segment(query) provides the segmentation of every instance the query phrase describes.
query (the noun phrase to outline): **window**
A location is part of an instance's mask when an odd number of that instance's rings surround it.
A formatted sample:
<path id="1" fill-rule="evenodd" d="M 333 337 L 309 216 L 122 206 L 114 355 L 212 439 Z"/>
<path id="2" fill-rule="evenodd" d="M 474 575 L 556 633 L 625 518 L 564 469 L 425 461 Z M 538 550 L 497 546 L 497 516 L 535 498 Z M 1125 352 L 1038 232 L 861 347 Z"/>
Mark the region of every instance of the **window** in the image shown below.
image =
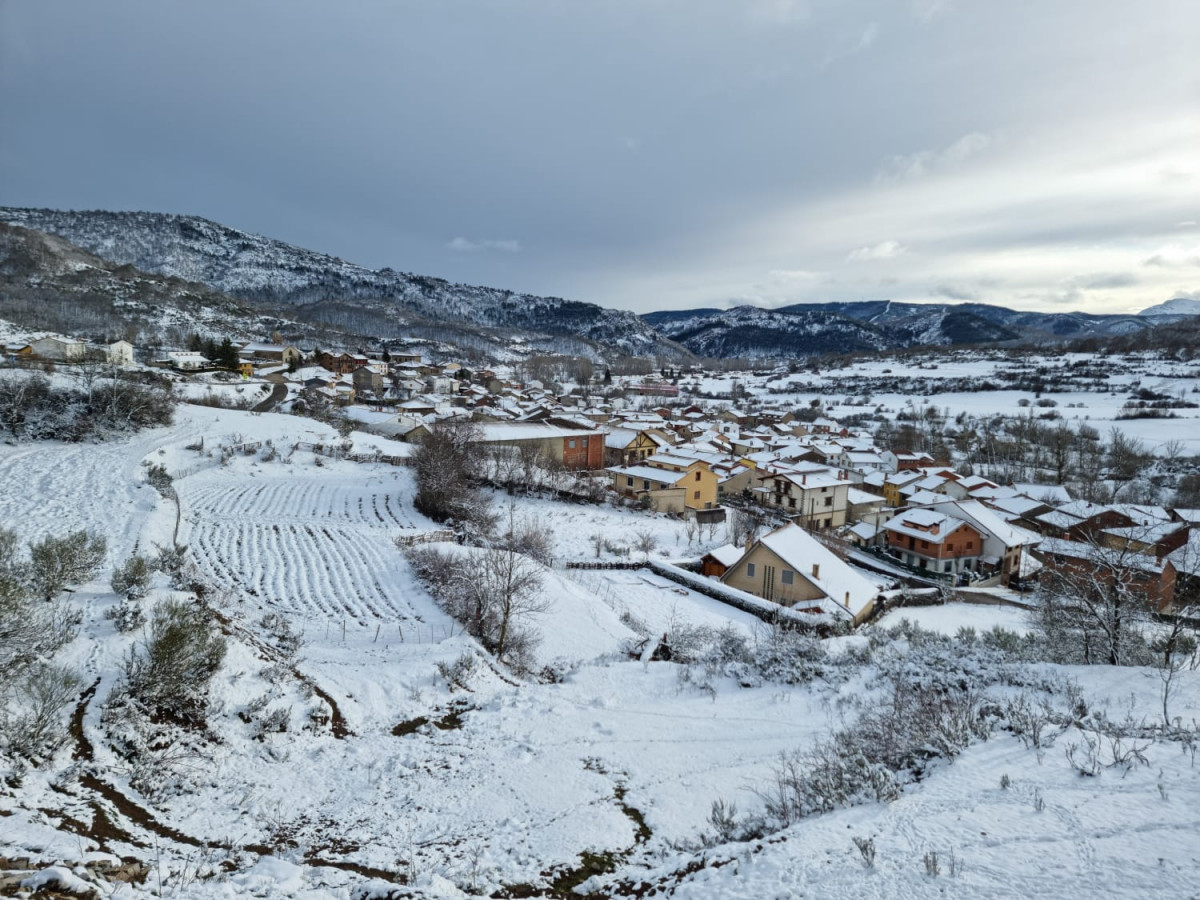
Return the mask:
<path id="1" fill-rule="evenodd" d="M 632 476 L 627 476 L 626 479 L 627 485 L 628 487 L 632 487 L 634 483 L 634 480 Z"/>
<path id="2" fill-rule="evenodd" d="M 789 585 L 794 583 L 794 571 L 784 569 L 781 574 L 781 580 L 783 584 L 787 584 Z"/>
<path id="3" fill-rule="evenodd" d="M 955 549 L 952 543 L 947 543 L 946 548 L 947 552 L 951 552 Z"/>
<path id="4" fill-rule="evenodd" d="M 944 565 L 944 572 L 948 573 L 951 572 L 952 564 L 950 561 L 946 561 Z"/>
<path id="5" fill-rule="evenodd" d="M 790 508 L 796 508 L 796 498 L 788 498 L 788 504 Z"/>
<path id="6" fill-rule="evenodd" d="M 928 541 L 922 539 L 921 544 L 922 549 L 928 549 L 929 546 Z"/>
<path id="7" fill-rule="evenodd" d="M 966 545 L 966 549 L 971 550 L 969 549 L 973 549 L 974 545 L 974 541 L 967 541 Z"/>
<path id="8" fill-rule="evenodd" d="M 828 528 L 832 527 L 832 518 L 826 518 L 824 521 L 824 528 Z"/>
<path id="9" fill-rule="evenodd" d="M 749 577 L 753 577 L 755 574 L 755 563 L 747 563 L 746 570 L 746 575 Z"/>
<path id="10" fill-rule="evenodd" d="M 649 490 L 650 488 L 650 480 L 646 479 L 644 480 L 643 481 L 643 489 L 645 490 Z"/>
<path id="11" fill-rule="evenodd" d="M 695 475 L 695 481 L 700 481 L 701 479 L 701 472 L 696 470 Z"/>
<path id="12" fill-rule="evenodd" d="M 701 493 L 700 491 L 695 491 L 694 490 L 693 499 L 698 500 L 700 499 Z"/>
<path id="13" fill-rule="evenodd" d="M 588 438 L 583 438 L 581 442 L 581 446 L 584 448 L 588 448 Z"/>
<path id="14" fill-rule="evenodd" d="M 568 445 L 570 449 L 574 449 L 576 446 L 576 442 L 573 438 L 568 441 Z"/>
<path id="15" fill-rule="evenodd" d="M 825 498 L 825 507 L 832 507 L 834 498 L 831 496 Z"/>

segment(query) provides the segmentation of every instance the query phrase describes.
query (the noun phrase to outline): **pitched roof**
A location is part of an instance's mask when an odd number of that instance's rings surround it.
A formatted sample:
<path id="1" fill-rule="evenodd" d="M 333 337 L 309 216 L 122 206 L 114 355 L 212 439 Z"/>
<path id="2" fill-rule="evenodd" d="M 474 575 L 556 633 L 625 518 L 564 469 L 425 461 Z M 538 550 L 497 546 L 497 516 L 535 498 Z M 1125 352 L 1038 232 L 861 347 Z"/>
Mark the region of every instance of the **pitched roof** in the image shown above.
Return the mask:
<path id="1" fill-rule="evenodd" d="M 880 588 L 852 568 L 804 530 L 795 524 L 788 524 L 764 536 L 759 543 L 768 548 L 785 562 L 794 567 L 796 574 L 822 590 L 835 606 L 856 616 L 878 595 Z M 814 574 L 814 564 L 819 570 Z"/>

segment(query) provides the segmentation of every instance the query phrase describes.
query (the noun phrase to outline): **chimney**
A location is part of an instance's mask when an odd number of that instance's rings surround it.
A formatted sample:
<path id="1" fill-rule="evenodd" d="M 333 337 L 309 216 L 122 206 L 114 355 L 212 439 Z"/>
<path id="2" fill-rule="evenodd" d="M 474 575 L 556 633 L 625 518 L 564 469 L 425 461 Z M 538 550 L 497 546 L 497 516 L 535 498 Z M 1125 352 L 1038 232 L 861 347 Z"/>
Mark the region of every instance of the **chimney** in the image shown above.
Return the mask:
<path id="1" fill-rule="evenodd" d="M 812 567 L 812 575 L 814 578 L 818 578 L 820 573 L 820 568 L 818 563 L 814 563 Z"/>
<path id="2" fill-rule="evenodd" d="M 848 607 L 850 600 L 850 592 L 846 590 L 844 597 L 844 606 Z"/>
<path id="3" fill-rule="evenodd" d="M 806 474 L 802 474 L 802 485 L 806 485 Z"/>

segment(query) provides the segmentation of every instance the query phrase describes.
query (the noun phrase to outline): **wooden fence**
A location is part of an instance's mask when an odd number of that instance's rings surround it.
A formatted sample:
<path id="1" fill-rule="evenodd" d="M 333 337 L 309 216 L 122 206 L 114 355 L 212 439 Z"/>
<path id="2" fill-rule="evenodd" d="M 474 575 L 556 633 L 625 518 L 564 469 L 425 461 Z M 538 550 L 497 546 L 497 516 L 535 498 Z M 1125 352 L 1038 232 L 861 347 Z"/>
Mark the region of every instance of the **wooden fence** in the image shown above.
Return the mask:
<path id="1" fill-rule="evenodd" d="M 294 446 L 296 450 L 308 452 L 334 459 L 341 459 L 357 463 L 380 463 L 395 466 L 408 466 L 412 464 L 409 457 L 385 454 L 380 451 L 368 453 L 352 453 L 338 445 L 307 442 L 297 442 Z"/>
<path id="2" fill-rule="evenodd" d="M 440 542 L 456 542 L 456 536 L 454 532 L 449 530 L 439 530 L 412 534 L 400 534 L 394 539 L 397 547 L 406 548 L 425 543 Z"/>

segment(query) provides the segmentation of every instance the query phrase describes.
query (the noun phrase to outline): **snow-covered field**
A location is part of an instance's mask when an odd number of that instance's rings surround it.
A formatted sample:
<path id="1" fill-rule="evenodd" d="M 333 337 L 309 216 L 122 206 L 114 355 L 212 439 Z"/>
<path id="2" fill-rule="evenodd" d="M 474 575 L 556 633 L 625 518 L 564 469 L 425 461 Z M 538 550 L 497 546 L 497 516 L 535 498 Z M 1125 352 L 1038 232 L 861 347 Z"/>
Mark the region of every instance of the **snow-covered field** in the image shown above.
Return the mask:
<path id="1" fill-rule="evenodd" d="M 1144 442 L 1151 451 L 1160 451 L 1169 441 L 1179 441 L 1185 454 L 1200 454 L 1200 408 L 1177 408 L 1172 418 L 1118 418 L 1133 390 L 1145 389 L 1187 402 L 1200 402 L 1200 361 L 1165 359 L 1149 354 L 1110 358 L 1080 353 L 1033 353 L 1023 356 L 996 351 L 952 350 L 935 353 L 854 361 L 845 365 L 776 376 L 757 376 L 748 373 L 698 378 L 695 383 L 705 394 L 731 394 L 735 380 L 749 395 L 791 409 L 819 399 L 828 414 L 835 417 L 872 413 L 880 406 L 890 419 L 905 411 L 917 413 L 930 404 L 953 418 L 961 413 L 982 418 L 998 415 L 1042 415 L 1051 411 L 1074 428 L 1085 423 L 1105 436 L 1113 426 Z M 1004 389 L 962 391 L 953 384 L 956 379 L 973 379 L 1003 384 L 1005 377 L 1047 378 L 1051 386 L 1043 391 Z M 1071 382 L 1073 366 L 1099 367 L 1104 383 L 1083 389 Z M 1056 404 L 1047 408 L 1034 405 L 1039 399 Z"/>
<path id="2" fill-rule="evenodd" d="M 549 887 L 571 869 L 597 897 L 618 893 L 699 898 L 1013 896 L 1190 897 L 1200 882 L 1200 773 L 1187 746 L 1175 740 L 1145 744 L 1146 763 L 1082 778 L 1069 764 L 1063 749 L 1085 738 L 1071 726 L 1041 753 L 1001 729 L 906 788 L 900 799 L 812 816 L 768 838 L 691 851 L 718 797 L 754 812 L 782 754 L 808 747 L 880 700 L 873 668 L 793 685 L 698 672 L 672 662 L 641 662 L 620 652 L 634 618 L 653 634 L 689 625 L 731 629 L 752 644 L 769 639 L 757 619 L 640 569 L 547 571 L 543 589 L 553 605 L 534 624 L 543 634 L 542 660 L 558 660 L 561 683 L 516 679 L 495 664 L 432 602 L 392 540 L 437 529 L 412 509 L 412 478 L 406 469 L 320 458 L 293 445 L 339 440 L 324 424 L 278 415 L 182 406 L 175 426 L 108 444 L 0 446 L 0 516 L 30 537 L 90 526 L 109 536 L 108 565 L 97 581 L 58 601 L 82 613 L 82 632 L 62 657 L 100 685 L 82 713 L 80 735 L 45 768 L 0 782 L 0 856 L 76 866 L 90 857 L 128 856 L 152 866 L 144 884 L 120 887 L 115 896 L 300 897 L 471 896 L 525 883 L 536 896 L 569 896 L 570 887 Z M 138 635 L 119 634 L 102 613 L 118 602 L 107 586 L 112 564 L 175 537 L 176 505 L 144 482 L 147 460 L 176 474 L 180 530 L 201 577 L 217 588 L 231 648 L 216 680 L 209 736 L 175 768 L 187 791 L 143 796 L 101 719 L 101 707 Z M 675 521 L 625 510 L 520 498 L 513 513 L 539 517 L 551 527 L 560 559 L 594 560 L 593 534 L 628 547 L 639 529 L 657 536 L 656 557 L 696 556 L 727 538 L 720 531 L 690 544 Z M 1161 686 L 1153 670 L 1094 667 L 1047 674 L 1072 677 L 1092 708 L 1157 721 Z M 952 635 L 960 626 L 1021 628 L 1019 610 L 962 604 L 892 613 Z M 271 674 L 269 612 L 283 615 L 305 639 L 293 673 Z M 1188 672 L 1171 704 L 1184 723 L 1200 718 L 1200 677 Z M 259 734 L 254 724 L 260 704 L 290 713 L 287 732 Z M 464 687 L 452 684 L 437 667 L 473 659 Z M 866 867 L 851 838 L 874 838 L 875 865 Z M 616 870 L 581 871 L 585 851 Z M 939 853 L 940 874 L 929 874 L 923 857 Z M 97 792 L 87 772 L 126 800 Z M 221 462 L 222 444 L 244 447 Z M 861 649 L 866 637 L 834 639 Z"/>

